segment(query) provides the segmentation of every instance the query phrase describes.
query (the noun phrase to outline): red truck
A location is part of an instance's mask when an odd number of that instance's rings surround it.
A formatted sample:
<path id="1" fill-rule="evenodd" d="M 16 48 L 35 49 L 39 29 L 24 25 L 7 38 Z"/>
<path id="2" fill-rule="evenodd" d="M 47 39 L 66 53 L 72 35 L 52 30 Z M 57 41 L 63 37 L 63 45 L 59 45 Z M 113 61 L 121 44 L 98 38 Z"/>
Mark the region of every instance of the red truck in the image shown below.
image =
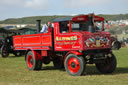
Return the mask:
<path id="1" fill-rule="evenodd" d="M 21 35 L 13 36 L 13 45 L 15 50 L 21 50 L 26 51 L 25 56 L 26 63 L 28 70 L 40 70 L 42 66 L 42 62 L 44 64 L 49 64 L 51 60 L 53 63 L 56 68 L 61 68 L 65 67 L 65 69 L 70 75 L 74 76 L 78 76 L 84 74 L 86 68 L 86 64 L 95 64 L 97 69 L 102 73 L 111 73 L 115 70 L 117 63 L 116 58 L 112 52 L 111 48 L 111 44 L 110 33 L 104 31 L 104 18 L 93 14 L 88 14 L 90 15 L 82 15 L 71 17 L 62 18 L 58 18 L 53 20 L 54 27 L 48 27 L 52 29 L 52 30 L 47 33 L 41 33 L 26 35 Z M 38 26 L 38 33 L 40 30 L 40 26 Z"/>

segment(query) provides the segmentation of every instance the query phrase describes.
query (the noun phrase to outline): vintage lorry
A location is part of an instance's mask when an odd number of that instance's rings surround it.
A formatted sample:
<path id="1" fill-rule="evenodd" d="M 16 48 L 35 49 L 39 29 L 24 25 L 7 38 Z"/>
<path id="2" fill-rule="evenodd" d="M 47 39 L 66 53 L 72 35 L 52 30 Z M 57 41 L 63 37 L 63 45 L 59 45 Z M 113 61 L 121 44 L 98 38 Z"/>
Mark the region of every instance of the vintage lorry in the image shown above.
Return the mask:
<path id="1" fill-rule="evenodd" d="M 0 28 L 0 53 L 2 58 L 4 58 L 8 57 L 10 53 L 15 55 L 16 56 L 20 56 L 21 54 L 21 52 L 19 51 L 15 51 L 13 48 L 13 37 L 11 36 L 18 34 L 18 30 L 13 29 L 9 30 L 11 29 Z"/>
<path id="2" fill-rule="evenodd" d="M 75 76 L 83 75 L 86 69 L 86 64 L 95 64 L 97 69 L 102 73 L 112 73 L 116 68 L 117 63 L 116 58 L 112 52 L 111 48 L 111 44 L 110 33 L 104 31 L 104 18 L 93 14 L 88 14 L 90 15 L 82 15 L 71 17 L 62 18 L 58 18 L 53 20 L 53 27 L 48 27 L 48 29 L 52 29 L 53 30 L 46 32 L 48 33 L 39 33 L 40 31 L 40 23 L 38 19 L 38 32 L 37 34 L 25 35 L 21 35 L 13 36 L 13 45 L 15 50 L 22 50 L 26 51 L 25 55 L 25 59 L 28 70 L 40 70 L 42 66 L 42 62 L 44 64 L 49 64 L 51 60 L 56 68 L 61 68 L 65 67 L 65 69 L 70 75 Z M 99 24 L 100 22 L 100 25 L 101 29 L 100 30 L 96 24 Z"/>
<path id="3" fill-rule="evenodd" d="M 16 35 L 32 34 L 36 33 L 36 30 L 35 30 L 31 28 L 26 28 L 14 29 L 10 29 L 0 28 L 0 51 L 1 57 L 5 58 L 9 56 L 10 53 L 16 55 L 14 56 L 19 56 L 24 55 L 24 51 L 16 50 L 16 52 L 13 48 L 13 36 Z"/>

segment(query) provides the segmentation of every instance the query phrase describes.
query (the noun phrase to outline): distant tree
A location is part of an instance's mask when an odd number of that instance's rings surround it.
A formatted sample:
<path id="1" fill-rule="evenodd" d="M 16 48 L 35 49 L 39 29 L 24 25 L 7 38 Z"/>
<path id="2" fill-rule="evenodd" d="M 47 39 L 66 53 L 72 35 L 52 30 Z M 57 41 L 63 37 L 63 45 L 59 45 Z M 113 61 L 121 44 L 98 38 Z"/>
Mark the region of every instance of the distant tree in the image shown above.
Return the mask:
<path id="1" fill-rule="evenodd" d="M 41 21 L 42 24 L 46 23 L 50 21 L 51 21 L 52 23 L 53 19 L 60 17 L 68 17 L 70 16 L 65 16 L 61 15 L 63 16 L 34 16 L 30 17 L 16 18 L 12 18 L 1 21 L 0 20 L 0 24 L 35 24 L 36 22 L 35 21 L 40 19 L 42 22 Z M 115 20 L 128 19 L 128 14 L 124 14 L 112 15 L 106 15 L 100 14 L 98 15 L 103 17 L 107 20 Z"/>

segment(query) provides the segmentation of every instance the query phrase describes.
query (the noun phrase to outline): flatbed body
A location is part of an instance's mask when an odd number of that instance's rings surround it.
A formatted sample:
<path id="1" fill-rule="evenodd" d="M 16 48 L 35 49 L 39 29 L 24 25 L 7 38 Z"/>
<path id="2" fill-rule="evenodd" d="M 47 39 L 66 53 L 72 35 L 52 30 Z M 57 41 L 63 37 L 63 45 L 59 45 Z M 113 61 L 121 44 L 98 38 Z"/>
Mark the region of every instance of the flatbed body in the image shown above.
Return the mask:
<path id="1" fill-rule="evenodd" d="M 12 37 L 15 39 L 13 39 L 15 50 L 25 50 L 29 49 L 38 50 L 51 50 L 51 48 L 50 48 L 52 45 L 51 33 L 41 33 L 39 34 L 24 35 L 20 35 Z"/>

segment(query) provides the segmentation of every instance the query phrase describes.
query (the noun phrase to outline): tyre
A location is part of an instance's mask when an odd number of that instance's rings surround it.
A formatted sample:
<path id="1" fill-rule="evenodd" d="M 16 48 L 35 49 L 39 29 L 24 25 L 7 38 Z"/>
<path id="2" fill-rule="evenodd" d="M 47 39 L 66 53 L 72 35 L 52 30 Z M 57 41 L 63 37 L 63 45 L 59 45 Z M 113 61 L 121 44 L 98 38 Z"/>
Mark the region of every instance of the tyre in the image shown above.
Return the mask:
<path id="1" fill-rule="evenodd" d="M 26 56 L 26 63 L 28 70 L 40 70 L 42 66 L 42 60 L 38 59 L 40 60 L 36 60 L 34 56 L 34 53 L 31 51 L 29 51 Z"/>
<path id="2" fill-rule="evenodd" d="M 117 63 L 116 58 L 112 53 L 111 56 L 111 57 L 106 58 L 104 62 L 102 63 L 98 63 L 97 62 L 96 67 L 99 71 L 99 72 L 104 73 L 112 73 L 116 68 Z"/>
<path id="3" fill-rule="evenodd" d="M 115 50 L 119 50 L 121 47 L 121 43 L 119 41 L 115 41 L 114 43 L 113 41 L 112 49 Z"/>
<path id="4" fill-rule="evenodd" d="M 1 55 L 4 59 L 5 58 L 9 56 L 9 51 L 7 46 L 3 45 L 1 48 Z"/>
<path id="5" fill-rule="evenodd" d="M 64 61 L 62 57 L 60 56 L 61 57 L 57 57 L 53 59 L 53 63 L 55 68 L 59 69 L 64 68 Z"/>
<path id="6" fill-rule="evenodd" d="M 66 58 L 65 61 L 64 66 L 65 64 L 65 69 L 67 72 L 69 74 L 73 76 L 79 76 L 83 74 L 85 69 L 85 62 L 84 58 L 80 56 L 79 58 L 78 56 L 73 54 L 69 54 Z"/>

